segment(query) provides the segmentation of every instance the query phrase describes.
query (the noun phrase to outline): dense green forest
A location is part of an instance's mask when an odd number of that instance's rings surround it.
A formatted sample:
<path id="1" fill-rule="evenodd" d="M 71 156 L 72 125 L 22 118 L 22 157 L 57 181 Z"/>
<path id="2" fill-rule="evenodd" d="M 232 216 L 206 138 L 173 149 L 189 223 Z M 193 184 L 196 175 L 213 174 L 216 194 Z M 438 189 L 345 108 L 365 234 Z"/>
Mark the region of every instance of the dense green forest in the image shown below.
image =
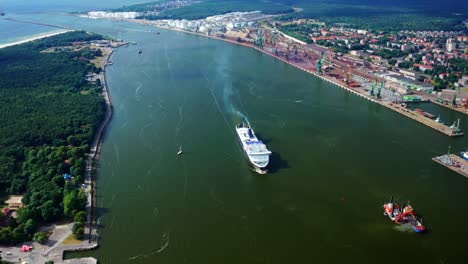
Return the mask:
<path id="1" fill-rule="evenodd" d="M 242 12 L 253 11 L 261 11 L 265 14 L 281 14 L 293 12 L 292 8 L 282 4 L 258 0 L 206 0 L 201 2 L 180 8 L 165 11 L 158 15 L 144 16 L 144 18 L 151 19 L 189 19 L 191 20 L 204 18 L 210 16 L 238 11 Z"/>
<path id="2" fill-rule="evenodd" d="M 380 5 L 369 3 L 354 4 L 327 2 L 301 2 L 296 5 L 302 9 L 300 11 L 285 15 L 280 19 L 285 20 L 291 20 L 299 18 L 313 18 L 325 22 L 329 25 L 336 24 L 345 24 L 350 27 L 359 28 L 394 31 L 403 30 L 448 30 L 463 29 L 460 24 L 464 19 L 468 18 L 466 14 L 455 15 L 447 9 L 434 10 L 426 7 L 421 7 L 405 4 L 398 5 L 389 3 L 389 5 Z"/>
<path id="3" fill-rule="evenodd" d="M 143 16 L 148 19 L 198 19 L 214 15 L 237 11 L 252 11 L 259 10 L 267 14 L 287 14 L 281 19 L 288 20 L 299 18 L 314 18 L 330 24 L 343 23 L 353 27 L 380 30 L 443 30 L 464 29 L 459 23 L 467 18 L 468 5 L 461 0 L 433 1 L 429 3 L 421 0 L 409 1 L 398 0 L 392 1 L 379 0 L 375 1 L 367 0 L 332 0 L 328 1 L 320 0 L 272 0 L 268 1 L 256 0 L 202 0 L 201 2 L 177 9 L 167 10 L 157 15 Z M 154 2 L 122 7 L 115 11 L 136 11 L 140 12 L 153 11 Z"/>
<path id="4" fill-rule="evenodd" d="M 297 25 L 299 24 L 288 24 L 290 25 L 279 26 L 278 29 L 279 30 L 284 33 L 307 43 L 312 43 L 312 41 L 309 35 L 313 30 L 319 27 L 319 25 L 313 24 Z"/>
<path id="5" fill-rule="evenodd" d="M 85 75 L 90 72 L 97 72 L 101 71 L 89 61 L 101 52 L 86 48 L 77 51 L 59 49 L 53 52 L 44 52 L 47 48 L 56 47 L 71 46 L 73 41 L 86 41 L 102 39 L 102 36 L 79 31 L 75 31 L 28 43 L 0 49 L 0 136 L 0 188 L 3 194 L 24 194 L 23 202 L 27 205 L 18 211 L 18 218 L 1 219 L 0 244 L 12 244 L 32 238 L 38 224 L 74 216 L 85 209 L 86 197 L 80 186 L 84 179 L 86 156 L 95 131 L 105 115 L 105 102 L 100 95 L 101 87 L 85 82 Z M 64 173 L 72 174 L 73 180 L 65 182 Z"/>

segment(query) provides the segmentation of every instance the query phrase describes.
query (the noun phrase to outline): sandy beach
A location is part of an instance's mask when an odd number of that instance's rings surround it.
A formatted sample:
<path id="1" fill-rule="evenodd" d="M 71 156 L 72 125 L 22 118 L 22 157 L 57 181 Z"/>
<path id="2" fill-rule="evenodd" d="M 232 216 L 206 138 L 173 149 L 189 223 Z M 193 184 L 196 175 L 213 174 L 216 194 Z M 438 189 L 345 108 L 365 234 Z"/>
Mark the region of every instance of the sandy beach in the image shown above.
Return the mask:
<path id="1" fill-rule="evenodd" d="M 0 44 L 0 49 L 3 48 L 16 45 L 21 44 L 32 41 L 57 35 L 72 31 L 74 30 L 61 30 L 59 31 L 49 32 L 33 36 L 29 38 L 22 40 L 14 42 L 4 44 Z"/>

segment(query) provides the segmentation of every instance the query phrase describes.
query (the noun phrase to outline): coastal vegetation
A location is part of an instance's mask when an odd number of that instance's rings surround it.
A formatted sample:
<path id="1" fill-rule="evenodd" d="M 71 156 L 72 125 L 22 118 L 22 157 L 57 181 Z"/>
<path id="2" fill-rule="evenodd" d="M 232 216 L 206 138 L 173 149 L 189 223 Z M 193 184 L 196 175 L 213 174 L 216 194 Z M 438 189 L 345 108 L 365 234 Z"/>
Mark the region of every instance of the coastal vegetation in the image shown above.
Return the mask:
<path id="1" fill-rule="evenodd" d="M 18 215 L 16 219 L 9 216 L 2 216 L 4 221 L 0 231 L 0 244 L 12 244 L 22 241 L 32 239 L 38 225 L 61 219 L 65 217 L 73 219 L 79 212 L 81 219 L 86 203 L 86 195 L 80 187 L 84 180 L 86 154 L 89 150 L 95 131 L 105 116 L 105 100 L 100 96 L 101 88 L 98 84 L 91 84 L 85 80 L 85 75 L 91 72 L 97 73 L 102 70 L 91 64 L 90 60 L 100 55 L 100 51 L 88 48 L 72 49 L 74 42 L 103 39 L 102 36 L 81 31 L 76 31 L 20 45 L 0 49 L 0 130 L 0 188 L 4 194 L 17 194 L 24 195 L 22 201 L 25 206 L 17 211 Z M 38 241 L 44 241 L 44 234 L 37 234 L 33 237 Z M 70 178 L 64 177 L 66 173 Z"/>
<path id="2" fill-rule="evenodd" d="M 320 26 L 316 24 L 312 24 L 308 23 L 309 24 L 287 24 L 280 26 L 278 26 L 278 30 L 290 36 L 300 40 L 307 43 L 312 43 L 312 41 L 310 37 L 310 33 L 314 30 L 318 29 Z"/>
<path id="3" fill-rule="evenodd" d="M 294 11 L 292 7 L 279 3 L 257 0 L 206 0 L 179 8 L 162 11 L 158 14 L 150 15 L 145 15 L 141 18 L 152 19 L 187 19 L 192 20 L 205 18 L 209 16 L 235 12 L 260 11 L 265 14 L 279 14 L 290 13 Z M 151 3 L 149 3 L 146 9 L 137 9 L 144 12 L 147 11 L 151 11 Z M 131 6 L 121 10 L 130 10 L 134 10 Z"/>
<path id="4" fill-rule="evenodd" d="M 321 2 L 319 1 L 305 1 L 297 0 L 292 2 L 297 6 L 301 8 L 301 11 L 288 14 L 280 18 L 282 21 L 289 21 L 304 18 L 312 18 L 324 22 L 328 25 L 335 25 L 356 28 L 360 28 L 372 30 L 394 31 L 405 30 L 451 30 L 462 29 L 461 22 L 468 17 L 462 14 L 454 15 L 451 9 L 443 8 L 435 10 L 424 5 L 420 6 L 414 5 L 407 3 L 397 3 L 393 2 L 386 5 L 364 1 L 358 4 L 353 4 L 342 1 Z"/>
<path id="5" fill-rule="evenodd" d="M 316 19 L 324 22 L 328 25 L 337 25 L 375 30 L 463 30 L 462 21 L 467 18 L 466 12 L 466 7 L 461 0 L 449 0 L 450 4 L 429 5 L 423 1 L 409 1 L 398 0 L 389 2 L 383 1 L 357 1 L 335 0 L 330 1 L 318 0 L 273 0 L 269 1 L 255 0 L 202 0 L 177 8 L 162 9 L 154 7 L 162 1 L 126 6 L 113 10 L 118 12 L 131 11 L 145 13 L 139 18 L 154 19 L 200 19 L 210 16 L 239 11 L 261 11 L 266 14 L 284 14 L 280 19 L 284 21 L 306 18 Z M 306 28 L 298 28 L 288 34 L 304 41 L 302 32 L 306 31 Z"/>

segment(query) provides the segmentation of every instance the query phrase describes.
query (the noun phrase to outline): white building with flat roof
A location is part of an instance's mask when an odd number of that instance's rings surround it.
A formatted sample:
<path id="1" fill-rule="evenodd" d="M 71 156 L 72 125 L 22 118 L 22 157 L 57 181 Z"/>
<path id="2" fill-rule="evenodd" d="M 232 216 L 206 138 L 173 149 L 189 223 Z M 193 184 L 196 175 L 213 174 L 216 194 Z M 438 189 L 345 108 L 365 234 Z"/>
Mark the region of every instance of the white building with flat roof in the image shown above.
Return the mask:
<path id="1" fill-rule="evenodd" d="M 91 18 L 102 18 L 121 19 L 133 19 L 141 15 L 140 13 L 136 12 L 113 12 L 95 11 L 90 11 L 92 12 L 88 12 L 88 17 Z"/>

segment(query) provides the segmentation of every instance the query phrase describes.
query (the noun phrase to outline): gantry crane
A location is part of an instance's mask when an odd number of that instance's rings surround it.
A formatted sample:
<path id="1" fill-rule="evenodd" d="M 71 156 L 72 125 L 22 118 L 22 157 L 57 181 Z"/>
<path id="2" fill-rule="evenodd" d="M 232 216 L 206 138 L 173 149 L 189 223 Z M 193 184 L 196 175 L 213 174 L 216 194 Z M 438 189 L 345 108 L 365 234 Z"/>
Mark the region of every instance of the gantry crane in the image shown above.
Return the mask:
<path id="1" fill-rule="evenodd" d="M 376 97 L 379 99 L 381 98 L 381 91 L 384 87 L 384 83 L 382 80 L 380 83 Z"/>
<path id="2" fill-rule="evenodd" d="M 371 90 L 370 88 L 369 94 L 372 96 L 374 96 L 374 91 L 377 84 L 376 80 L 375 79 L 372 85 L 371 86 Z"/>
<path id="3" fill-rule="evenodd" d="M 264 34 L 262 32 L 258 31 L 257 32 L 257 36 L 254 41 L 254 45 L 259 48 L 262 49 L 263 49 L 263 45 L 265 38 L 264 39 Z"/>
<path id="4" fill-rule="evenodd" d="M 324 65 L 326 61 L 325 62 L 325 58 L 324 56 L 319 60 L 317 62 L 317 73 L 318 75 L 322 75 L 323 73 L 322 68 Z"/>

